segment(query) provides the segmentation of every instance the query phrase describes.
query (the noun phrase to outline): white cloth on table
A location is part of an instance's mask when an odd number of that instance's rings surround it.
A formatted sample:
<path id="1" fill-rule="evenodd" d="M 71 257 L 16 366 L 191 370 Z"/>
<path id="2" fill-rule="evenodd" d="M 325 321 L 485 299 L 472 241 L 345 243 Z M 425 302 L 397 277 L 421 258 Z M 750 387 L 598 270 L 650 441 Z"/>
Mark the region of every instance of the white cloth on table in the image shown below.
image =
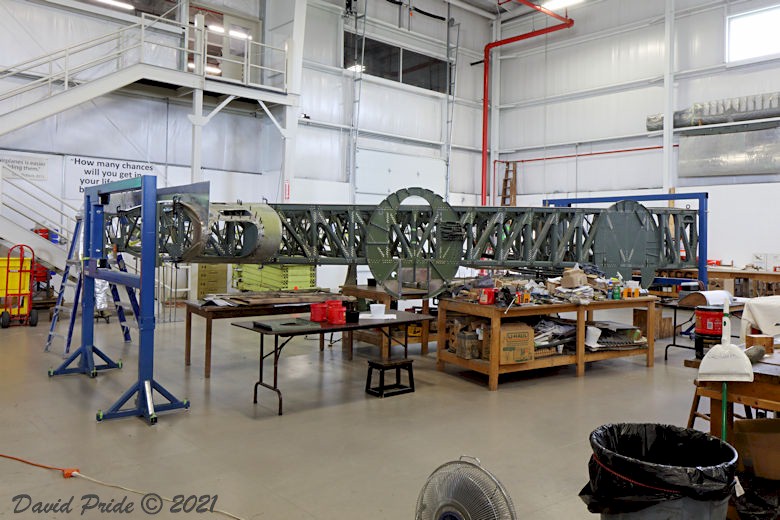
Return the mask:
<path id="1" fill-rule="evenodd" d="M 742 315 L 742 321 L 741 340 L 744 341 L 750 325 L 751 326 L 760 329 L 763 334 L 774 336 L 780 334 L 780 296 L 766 296 L 753 298 L 746 301 Z"/>

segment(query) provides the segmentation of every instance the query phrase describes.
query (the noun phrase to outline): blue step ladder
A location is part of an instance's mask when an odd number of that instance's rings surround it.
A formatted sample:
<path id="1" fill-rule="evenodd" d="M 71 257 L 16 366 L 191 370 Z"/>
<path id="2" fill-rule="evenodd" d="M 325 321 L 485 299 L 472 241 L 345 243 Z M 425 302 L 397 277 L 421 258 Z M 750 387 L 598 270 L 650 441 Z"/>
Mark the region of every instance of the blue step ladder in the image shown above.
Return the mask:
<path id="1" fill-rule="evenodd" d="M 82 225 L 81 218 L 77 218 L 76 224 L 61 282 L 45 348 L 46 352 L 50 351 L 53 340 L 56 336 L 65 340 L 63 355 L 67 356 L 70 352 L 70 347 L 78 313 L 82 287 L 82 271 L 80 267 L 81 261 L 76 258 L 76 245 L 79 239 Z M 109 287 L 119 321 L 124 341 L 131 342 L 130 330 L 116 284 L 110 283 Z M 57 333 L 56 328 L 62 311 L 68 311 L 70 314 L 67 332 L 65 335 Z M 133 310 L 133 315 L 137 318 L 139 311 L 138 302 L 134 290 L 130 287 L 126 287 L 129 302 Z M 75 284 L 73 306 L 64 304 L 65 292 L 67 288 Z M 119 253 L 113 263 L 121 272 L 128 272 L 123 257 Z M 76 282 L 71 281 L 71 266 L 79 266 L 79 271 Z M 121 362 L 117 363 L 121 366 Z"/>
<path id="2" fill-rule="evenodd" d="M 72 266 L 77 265 L 81 262 L 76 258 L 77 252 L 77 246 L 81 235 L 82 223 L 81 217 L 77 217 L 73 235 L 69 247 L 66 262 L 57 296 L 57 298 L 44 351 L 49 353 L 54 337 L 66 338 L 64 353 L 66 355 L 69 351 L 78 303 L 81 290 L 82 280 L 80 268 L 76 283 L 74 303 L 72 307 L 64 305 L 64 301 L 66 289 L 73 283 L 70 272 Z M 56 328 L 62 310 L 68 310 L 71 312 L 67 336 L 56 333 Z"/>

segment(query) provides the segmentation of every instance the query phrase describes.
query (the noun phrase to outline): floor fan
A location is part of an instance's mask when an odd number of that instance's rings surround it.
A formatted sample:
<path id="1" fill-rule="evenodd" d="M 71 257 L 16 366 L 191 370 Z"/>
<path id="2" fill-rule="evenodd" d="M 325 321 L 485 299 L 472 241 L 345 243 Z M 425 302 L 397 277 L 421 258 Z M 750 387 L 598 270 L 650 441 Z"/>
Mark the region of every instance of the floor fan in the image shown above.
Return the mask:
<path id="1" fill-rule="evenodd" d="M 516 520 L 516 514 L 511 499 L 502 485 L 491 473 L 482 468 L 478 459 L 462 456 L 459 460 L 446 463 L 437 468 L 429 477 L 419 494 L 415 516 L 415 520 Z"/>

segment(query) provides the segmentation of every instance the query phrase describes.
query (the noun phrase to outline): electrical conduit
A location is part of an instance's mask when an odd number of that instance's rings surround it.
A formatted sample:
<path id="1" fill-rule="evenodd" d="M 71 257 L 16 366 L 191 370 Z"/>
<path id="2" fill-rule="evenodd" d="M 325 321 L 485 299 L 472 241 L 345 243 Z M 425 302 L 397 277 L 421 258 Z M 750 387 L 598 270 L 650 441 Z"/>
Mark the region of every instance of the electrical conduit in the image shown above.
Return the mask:
<path id="1" fill-rule="evenodd" d="M 552 17 L 562 22 L 560 24 L 522 34 L 517 36 L 495 41 L 487 44 L 484 49 L 483 105 L 482 154 L 481 189 L 481 205 L 485 206 L 487 202 L 488 154 L 489 96 L 490 53 L 494 48 L 564 29 L 574 26 L 574 20 L 557 14 L 528 0 L 515 0 L 537 11 Z"/>

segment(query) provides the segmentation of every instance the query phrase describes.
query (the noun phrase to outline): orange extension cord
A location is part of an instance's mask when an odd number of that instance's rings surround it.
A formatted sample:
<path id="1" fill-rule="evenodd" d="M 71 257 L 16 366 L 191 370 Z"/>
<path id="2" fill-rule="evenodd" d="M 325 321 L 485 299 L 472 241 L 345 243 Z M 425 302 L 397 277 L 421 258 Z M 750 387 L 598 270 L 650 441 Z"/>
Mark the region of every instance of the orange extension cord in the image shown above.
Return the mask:
<path id="1" fill-rule="evenodd" d="M 79 472 L 78 468 L 62 468 L 36 463 L 28 460 L 13 456 L 2 454 L 0 454 L 0 457 L 9 459 L 13 460 L 37 467 L 62 472 L 63 478 L 70 478 L 74 476 L 74 473 L 78 474 Z"/>
<path id="2" fill-rule="evenodd" d="M 77 477 L 105 486 L 130 492 L 142 495 L 146 495 L 148 493 L 119 485 L 101 481 L 83 474 L 76 468 L 63 468 L 41 464 L 17 457 L 0 453 L 0 458 L 5 458 L 33 466 L 54 471 L 58 471 L 62 473 L 63 478 L 70 478 Z M 243 520 L 242 518 L 220 509 L 214 509 L 211 512 L 225 516 L 237 520 Z M 158 497 L 165 501 L 173 503 L 173 499 L 166 497 Z"/>

